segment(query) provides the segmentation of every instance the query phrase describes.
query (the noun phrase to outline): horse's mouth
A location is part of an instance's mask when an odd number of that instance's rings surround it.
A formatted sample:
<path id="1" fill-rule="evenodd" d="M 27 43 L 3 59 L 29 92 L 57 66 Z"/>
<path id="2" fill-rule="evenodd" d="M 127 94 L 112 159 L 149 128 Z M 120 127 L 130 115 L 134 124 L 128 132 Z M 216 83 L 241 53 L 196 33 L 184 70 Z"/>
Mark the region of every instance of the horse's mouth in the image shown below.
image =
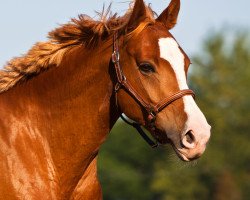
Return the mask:
<path id="1" fill-rule="evenodd" d="M 189 162 L 193 160 L 194 159 L 189 159 L 186 154 L 179 149 L 175 146 L 171 139 L 167 138 L 164 138 L 164 140 L 162 140 L 158 138 L 159 139 L 156 139 L 159 144 L 165 146 L 163 145 L 171 144 L 171 145 L 174 150 L 176 154 L 181 160 L 185 162 Z"/>
<path id="2" fill-rule="evenodd" d="M 155 129 L 151 134 L 155 140 L 158 145 L 163 146 L 170 144 L 179 158 L 183 161 L 186 162 L 190 162 L 199 158 L 201 154 L 196 154 L 196 156 L 190 157 L 187 153 L 185 148 L 182 148 L 181 143 L 179 149 L 172 140 L 172 139 L 169 138 L 167 134 L 163 132 L 158 129 Z"/>
<path id="3" fill-rule="evenodd" d="M 188 157 L 181 149 L 177 148 L 173 141 L 172 141 L 170 138 L 168 143 L 170 143 L 177 156 L 183 161 L 185 162 L 189 162 L 193 160 L 195 159 L 192 159 L 188 158 Z"/>
<path id="4" fill-rule="evenodd" d="M 188 153 L 185 153 L 182 149 L 178 149 L 171 141 L 171 144 L 178 157 L 183 161 L 186 162 L 190 162 L 198 159 L 202 154 L 200 153 L 198 153 L 191 157 L 186 154 Z"/>
<path id="5" fill-rule="evenodd" d="M 193 161 L 187 157 L 183 152 L 180 151 L 182 150 L 178 150 L 174 145 L 174 144 L 171 143 L 173 148 L 177 155 L 181 160 L 185 162 L 188 162 Z"/>

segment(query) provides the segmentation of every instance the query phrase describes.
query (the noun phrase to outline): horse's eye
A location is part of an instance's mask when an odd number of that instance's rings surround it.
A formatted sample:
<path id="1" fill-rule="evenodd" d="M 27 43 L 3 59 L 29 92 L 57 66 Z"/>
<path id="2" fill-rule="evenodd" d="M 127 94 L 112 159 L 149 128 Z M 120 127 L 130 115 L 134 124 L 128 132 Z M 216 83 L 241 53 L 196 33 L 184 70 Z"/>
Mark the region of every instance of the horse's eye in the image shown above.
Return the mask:
<path id="1" fill-rule="evenodd" d="M 141 63 L 139 66 L 139 70 L 144 73 L 151 73 L 155 72 L 155 70 L 153 66 L 151 64 L 147 63 Z"/>

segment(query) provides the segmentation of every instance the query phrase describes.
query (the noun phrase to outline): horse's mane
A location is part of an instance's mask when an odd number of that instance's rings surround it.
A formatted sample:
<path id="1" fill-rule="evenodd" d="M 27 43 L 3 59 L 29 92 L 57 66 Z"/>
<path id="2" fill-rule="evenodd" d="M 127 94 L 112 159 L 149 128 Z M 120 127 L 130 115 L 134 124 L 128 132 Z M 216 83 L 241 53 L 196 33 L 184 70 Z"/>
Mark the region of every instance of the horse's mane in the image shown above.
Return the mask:
<path id="1" fill-rule="evenodd" d="M 107 10 L 103 10 L 99 15 L 101 19 L 96 20 L 86 15 L 79 15 L 78 18 L 74 18 L 68 23 L 61 26 L 48 34 L 48 41 L 36 43 L 24 56 L 14 58 L 7 63 L 3 70 L 0 70 L 0 93 L 8 90 L 20 82 L 26 80 L 35 75 L 39 74 L 40 72 L 52 67 L 59 66 L 64 55 L 71 48 L 81 45 L 87 48 L 95 48 L 101 40 L 102 41 L 107 40 L 116 30 L 124 31 L 131 15 L 132 7 L 126 12 L 124 16 L 120 17 L 116 14 L 112 15 L 110 11 L 110 5 Z M 147 7 L 148 11 L 152 12 L 151 8 Z"/>

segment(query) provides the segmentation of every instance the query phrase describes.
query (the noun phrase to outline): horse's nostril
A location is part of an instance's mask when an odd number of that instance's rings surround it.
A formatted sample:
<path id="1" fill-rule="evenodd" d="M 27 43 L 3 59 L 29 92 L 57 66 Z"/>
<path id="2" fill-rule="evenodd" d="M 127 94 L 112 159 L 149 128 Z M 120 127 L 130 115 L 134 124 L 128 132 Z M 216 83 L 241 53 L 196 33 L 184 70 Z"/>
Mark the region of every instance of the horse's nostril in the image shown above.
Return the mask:
<path id="1" fill-rule="evenodd" d="M 194 134 L 193 136 L 192 131 L 188 131 L 185 136 L 186 136 L 186 141 L 191 144 L 195 141 Z"/>
<path id="2" fill-rule="evenodd" d="M 182 139 L 182 141 L 181 141 L 183 146 L 186 148 L 194 148 L 195 146 L 195 137 L 192 131 L 190 131 L 192 130 L 188 131 Z"/>

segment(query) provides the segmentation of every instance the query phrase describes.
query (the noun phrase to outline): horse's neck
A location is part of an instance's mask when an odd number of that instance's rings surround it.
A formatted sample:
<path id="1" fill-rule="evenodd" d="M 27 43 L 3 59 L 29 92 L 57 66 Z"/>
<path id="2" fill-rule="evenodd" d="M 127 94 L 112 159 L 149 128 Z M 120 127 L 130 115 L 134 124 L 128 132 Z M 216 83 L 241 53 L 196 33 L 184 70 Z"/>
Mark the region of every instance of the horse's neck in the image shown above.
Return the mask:
<path id="1" fill-rule="evenodd" d="M 26 131 L 27 137 L 34 138 L 40 138 L 42 141 L 31 141 L 38 143 L 37 147 L 45 148 L 44 151 L 50 154 L 50 161 L 55 169 L 53 169 L 58 175 L 60 180 L 66 185 L 72 185 L 72 179 L 76 180 L 81 177 L 84 171 L 95 157 L 97 154 L 100 146 L 103 142 L 116 120 L 117 116 L 114 106 L 114 102 L 111 102 L 113 90 L 113 86 L 109 74 L 109 58 L 110 52 L 104 52 L 96 57 L 82 53 L 78 50 L 72 52 L 62 61 L 61 66 L 54 68 L 42 73 L 31 80 L 9 91 L 9 96 L 8 101 L 11 102 L 15 111 L 15 120 L 22 120 L 22 125 L 27 126 Z M 35 136 L 29 136 L 32 132 Z"/>

